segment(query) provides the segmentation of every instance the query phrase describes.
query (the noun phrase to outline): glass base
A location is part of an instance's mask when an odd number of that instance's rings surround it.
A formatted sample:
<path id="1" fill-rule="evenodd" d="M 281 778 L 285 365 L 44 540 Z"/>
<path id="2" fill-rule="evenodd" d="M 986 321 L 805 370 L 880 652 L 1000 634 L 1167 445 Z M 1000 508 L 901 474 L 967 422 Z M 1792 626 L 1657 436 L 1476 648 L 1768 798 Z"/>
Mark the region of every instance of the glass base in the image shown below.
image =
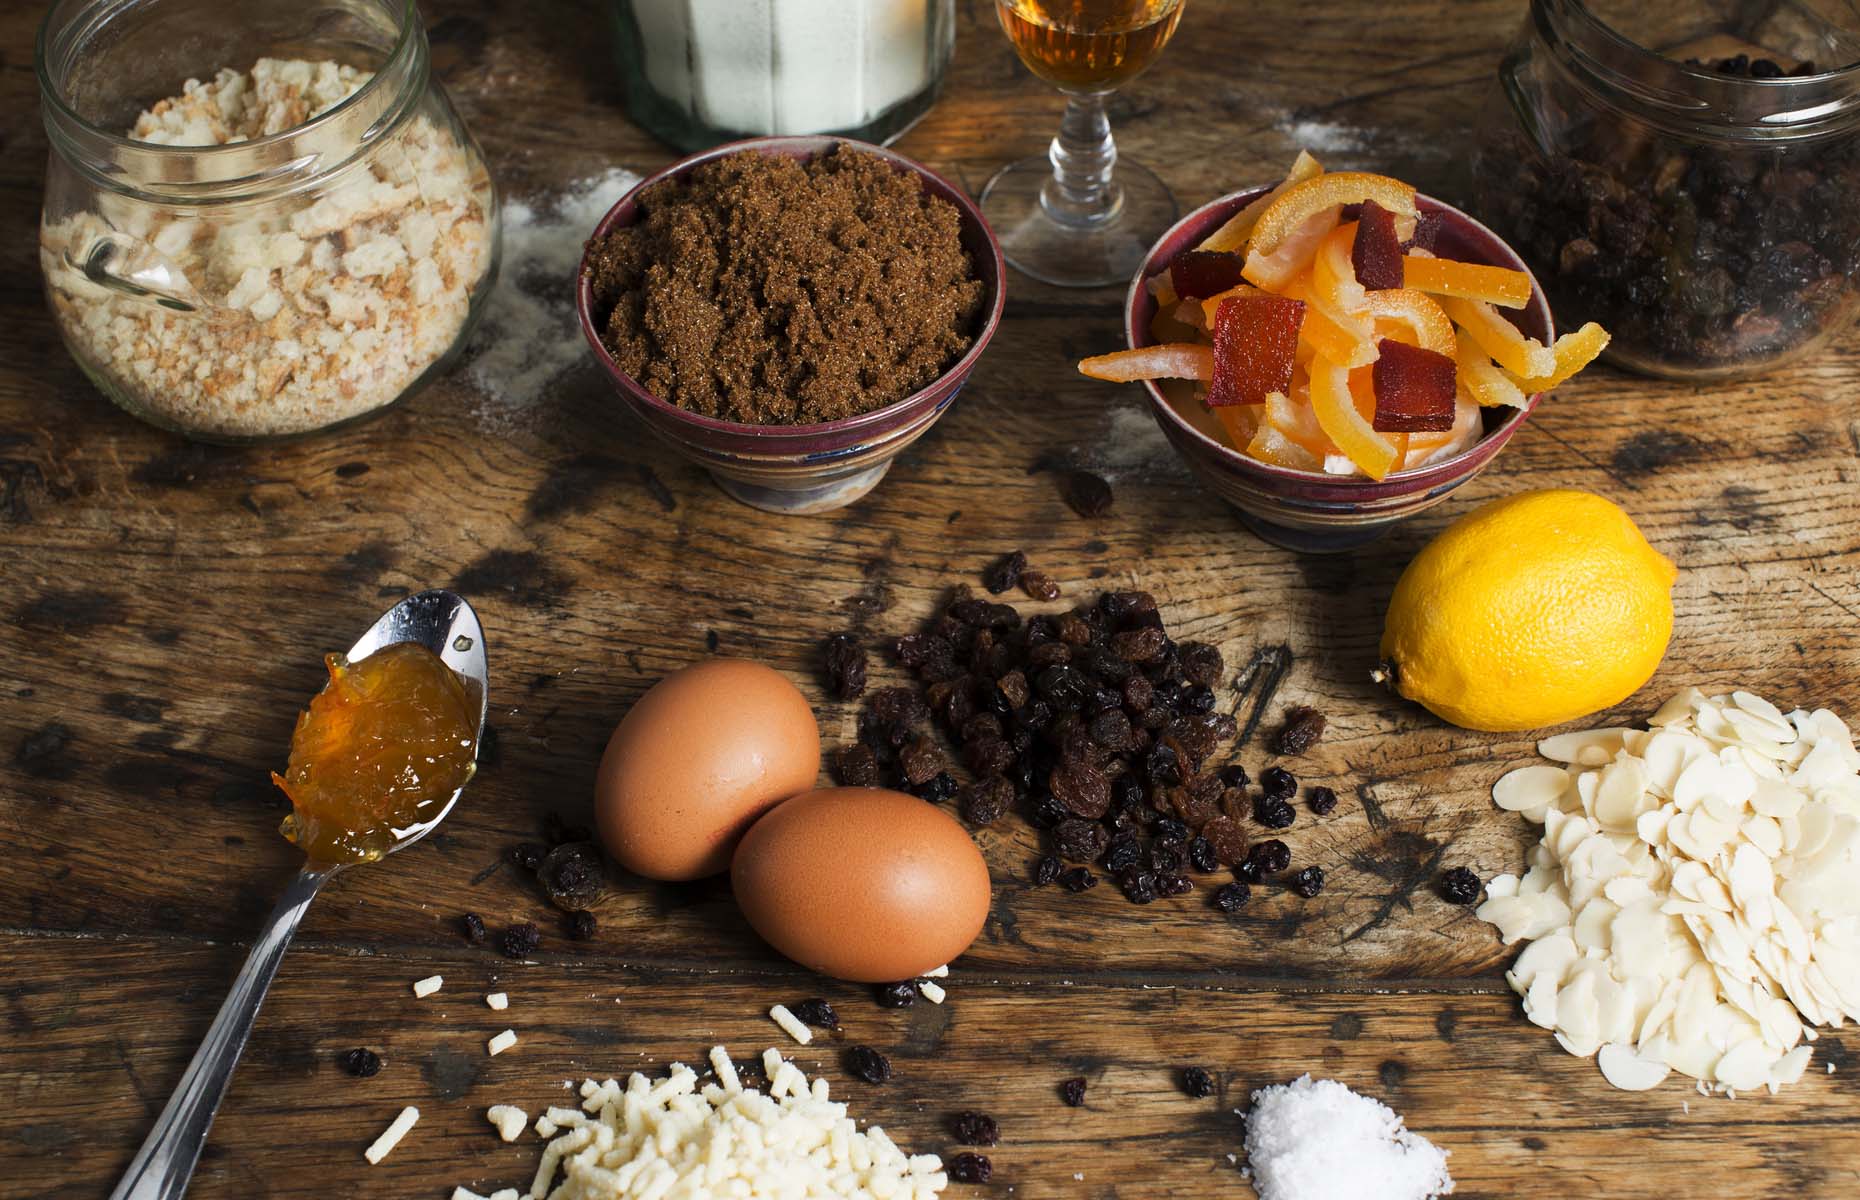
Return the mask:
<path id="1" fill-rule="evenodd" d="M 1053 179 L 1053 165 L 1046 155 L 1024 159 L 1004 167 L 989 180 L 981 193 L 980 208 L 998 237 L 1004 257 L 1016 269 L 1037 280 L 1062 287 L 1094 287 L 1129 283 L 1153 244 L 1176 221 L 1179 211 L 1173 194 L 1152 170 L 1121 158 L 1114 168 L 1113 181 L 1118 193 L 1110 218 L 1093 224 L 1069 224 L 1055 219 L 1041 201 L 1042 188 Z"/>

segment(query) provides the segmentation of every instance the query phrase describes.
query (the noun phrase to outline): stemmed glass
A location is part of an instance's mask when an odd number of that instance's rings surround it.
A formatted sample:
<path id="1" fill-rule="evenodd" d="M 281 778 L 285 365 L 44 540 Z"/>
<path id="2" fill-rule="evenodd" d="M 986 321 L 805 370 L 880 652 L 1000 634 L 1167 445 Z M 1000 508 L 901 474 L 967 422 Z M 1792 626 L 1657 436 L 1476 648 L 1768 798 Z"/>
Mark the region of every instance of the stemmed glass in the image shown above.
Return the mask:
<path id="1" fill-rule="evenodd" d="M 1084 287 L 1126 282 L 1149 248 L 1178 215 L 1175 197 L 1150 169 L 1118 157 L 1105 108 L 1106 97 L 1154 62 L 1177 28 L 1184 0 L 995 0 L 1001 24 L 1026 67 L 1069 96 L 1059 133 L 1044 156 L 1016 161 L 993 175 L 982 192 L 981 208 L 1000 240 L 1005 258 L 1021 272 L 1053 285 Z"/>

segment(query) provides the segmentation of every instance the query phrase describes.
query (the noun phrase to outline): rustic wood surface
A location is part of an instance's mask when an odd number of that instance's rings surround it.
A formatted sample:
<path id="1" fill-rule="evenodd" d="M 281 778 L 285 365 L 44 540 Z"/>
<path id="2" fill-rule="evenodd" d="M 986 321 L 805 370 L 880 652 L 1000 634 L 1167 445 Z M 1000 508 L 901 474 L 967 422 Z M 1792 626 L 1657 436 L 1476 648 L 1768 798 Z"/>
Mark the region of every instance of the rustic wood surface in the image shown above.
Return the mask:
<path id="1" fill-rule="evenodd" d="M 1431 893 L 1437 867 L 1465 862 L 1486 876 L 1519 866 L 1529 829 L 1488 804 L 1490 782 L 1532 755 L 1531 738 L 1468 735 L 1385 698 L 1367 680 L 1388 589 L 1423 540 L 1476 501 L 1533 486 L 1576 485 L 1616 498 L 1680 567 L 1677 635 L 1654 683 L 1606 719 L 1634 720 L 1692 681 L 1860 715 L 1860 429 L 1852 339 L 1809 364 L 1748 385 L 1688 388 L 1595 371 L 1547 403 L 1489 473 L 1423 518 L 1349 558 L 1305 559 L 1260 543 L 1190 478 L 1127 392 L 1080 380 L 1070 360 L 1118 344 L 1118 292 L 1064 293 L 1012 277 L 1006 321 L 961 401 L 866 500 L 826 518 L 777 520 L 740 506 L 644 438 L 584 369 L 518 407 L 491 408 L 458 377 L 363 427 L 284 446 L 236 450 L 197 447 L 140 426 L 92 391 L 58 345 L 40 296 L 34 239 L 45 152 L 30 62 L 37 4 L 0 12 L 0 838 L 1 1196 L 102 1196 L 160 1109 L 297 856 L 274 832 L 281 801 L 266 781 L 331 650 L 407 590 L 448 583 L 469 593 L 490 631 L 495 752 L 445 828 L 411 853 L 340 879 L 313 908 L 259 1023 L 191 1193 L 197 1197 L 420 1196 L 527 1181 L 536 1147 L 499 1144 L 481 1117 L 487 1103 L 548 1104 L 566 1079 L 697 1060 L 717 1040 L 744 1054 L 787 1042 L 762 1014 L 771 1002 L 821 994 L 838 1003 L 847 1031 L 796 1054 L 910 1148 L 951 1152 L 945 1118 L 959 1107 L 995 1112 L 1004 1134 L 991 1192 L 1029 1198 L 1246 1195 L 1234 1163 L 1248 1090 L 1311 1070 L 1387 1100 L 1451 1152 L 1462 1195 L 1850 1197 L 1860 1192 L 1860 1070 L 1852 1034 L 1824 1036 L 1808 1078 L 1780 1096 L 1707 1101 L 1679 1084 L 1621 1094 L 1523 1020 L 1500 975 L 1507 955 L 1486 927 Z M 1294 664 L 1270 711 L 1308 701 L 1331 715 L 1331 733 L 1299 770 L 1346 797 L 1337 814 L 1290 830 L 1295 856 L 1331 872 L 1319 900 L 1267 893 L 1231 920 L 1192 898 L 1135 909 L 1106 887 L 1082 897 L 1023 885 L 1037 842 L 1017 821 L 978 833 L 997 883 L 990 927 L 951 975 L 949 1004 L 880 1011 L 859 988 L 817 981 L 756 943 L 718 883 L 666 888 L 622 880 L 601 904 L 598 940 L 570 944 L 498 856 L 552 813 L 585 821 L 593 766 L 613 722 L 654 678 L 711 650 L 769 660 L 809 689 L 831 746 L 850 734 L 855 711 L 822 698 L 812 660 L 825 632 L 899 633 L 922 619 L 943 587 L 1017 546 L 1079 597 L 1114 582 L 1154 590 L 1180 633 L 1222 644 L 1231 664 L 1283 645 Z M 1187 206 L 1273 175 L 1301 144 L 1335 165 L 1391 170 L 1447 197 L 1519 0 L 1393 0 L 1345 5 L 1194 0 L 1163 63 L 1115 102 L 1120 147 L 1159 170 Z M 429 0 L 436 63 L 509 196 L 540 192 L 615 165 L 645 171 L 673 156 L 624 118 L 605 36 L 585 6 Z M 985 0 L 961 0 L 957 59 L 942 103 L 899 145 L 975 190 L 1006 159 L 1042 150 L 1061 104 L 1016 64 Z M 454 921 L 464 911 L 545 924 L 538 962 L 516 965 L 462 943 Z M 1086 465 L 1113 480 L 1115 510 L 1085 521 L 1061 502 L 1052 464 Z M 890 1050 L 899 1070 L 887 1088 L 840 1082 L 837 1045 L 855 1040 Z M 386 1165 L 367 1168 L 359 1152 L 404 1102 L 424 1120 Z M 384 1053 L 379 1077 L 350 1080 L 335 1059 L 356 1044 Z M 1173 1080 L 1191 1062 L 1215 1071 L 1221 1094 L 1191 1101 Z M 1092 1080 L 1085 1109 L 1062 1107 L 1055 1085 L 1075 1073 Z M 493 1062 L 481 1042 L 508 1023 L 523 1041 Z M 408 983 L 437 971 L 446 991 L 415 1002 Z M 507 1018 L 481 1005 L 491 981 L 513 995 Z"/>

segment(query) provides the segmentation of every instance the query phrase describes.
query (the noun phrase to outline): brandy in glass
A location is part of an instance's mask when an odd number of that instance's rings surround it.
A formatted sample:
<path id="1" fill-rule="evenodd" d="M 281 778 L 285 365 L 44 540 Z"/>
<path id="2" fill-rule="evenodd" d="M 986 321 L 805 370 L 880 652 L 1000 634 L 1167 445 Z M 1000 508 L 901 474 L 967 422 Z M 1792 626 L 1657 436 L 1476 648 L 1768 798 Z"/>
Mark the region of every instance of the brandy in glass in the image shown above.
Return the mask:
<path id="1" fill-rule="evenodd" d="M 1012 266 L 1037 279 L 1062 286 L 1098 286 L 1128 281 L 1152 243 L 1174 220 L 1178 211 L 1174 196 L 1155 174 L 1139 164 L 1118 158 L 1105 109 L 1106 97 L 1154 63 L 1177 28 L 1184 0 L 995 0 L 1001 25 L 1027 68 L 1069 96 L 1065 114 L 1047 155 L 1014 162 L 994 175 L 983 190 L 981 204 Z"/>

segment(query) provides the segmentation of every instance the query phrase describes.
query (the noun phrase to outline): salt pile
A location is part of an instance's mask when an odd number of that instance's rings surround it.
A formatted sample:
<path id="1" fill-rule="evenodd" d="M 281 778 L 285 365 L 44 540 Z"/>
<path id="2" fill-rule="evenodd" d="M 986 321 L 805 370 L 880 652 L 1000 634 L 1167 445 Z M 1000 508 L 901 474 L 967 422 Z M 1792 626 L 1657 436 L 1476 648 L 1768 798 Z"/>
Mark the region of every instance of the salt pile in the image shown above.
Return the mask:
<path id="1" fill-rule="evenodd" d="M 1405 1128 L 1402 1117 L 1381 1103 L 1331 1080 L 1314 1080 L 1307 1074 L 1286 1085 L 1275 1085 L 1252 1093 L 1253 1107 L 1247 1115 L 1247 1172 L 1261 1200 L 1425 1200 L 1454 1191 L 1443 1150 Z"/>

